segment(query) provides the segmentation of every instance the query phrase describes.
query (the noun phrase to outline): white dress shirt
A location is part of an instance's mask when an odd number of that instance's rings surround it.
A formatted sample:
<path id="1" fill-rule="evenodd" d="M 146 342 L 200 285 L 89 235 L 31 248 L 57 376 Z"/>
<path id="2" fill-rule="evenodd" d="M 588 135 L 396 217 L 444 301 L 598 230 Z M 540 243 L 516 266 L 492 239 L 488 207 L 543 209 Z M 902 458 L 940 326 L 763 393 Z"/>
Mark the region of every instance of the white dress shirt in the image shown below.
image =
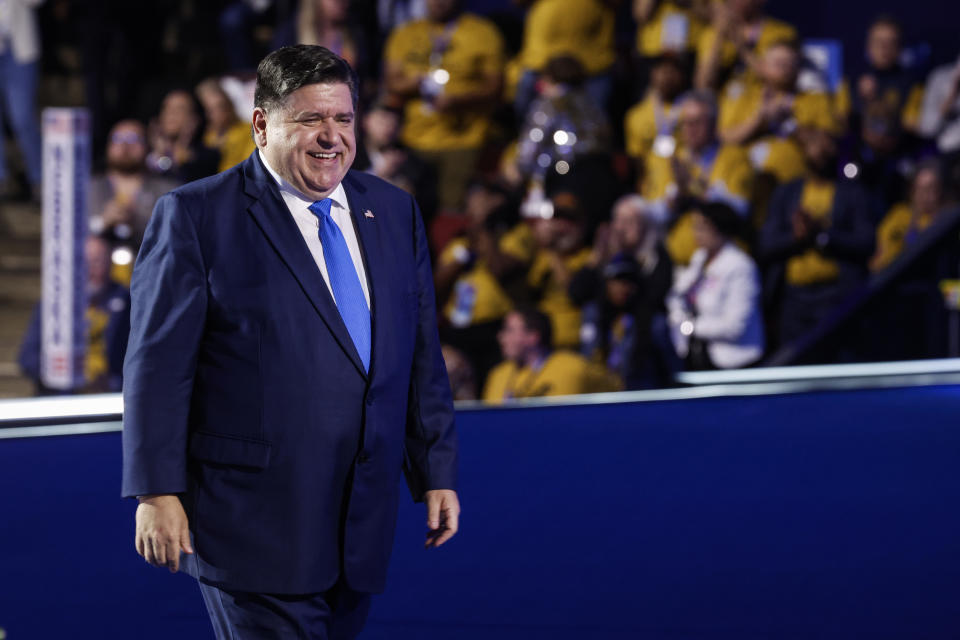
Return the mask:
<path id="1" fill-rule="evenodd" d="M 314 201 L 301 193 L 274 171 L 262 154 L 257 151 L 266 169 L 279 185 L 281 195 L 301 233 L 312 255 L 333 298 L 336 301 L 330 281 L 319 235 L 319 218 L 310 211 L 309 207 Z M 332 218 L 339 228 L 346 242 L 352 261 L 357 272 L 368 308 L 370 308 L 370 297 L 368 283 L 359 244 L 345 192 L 341 182 L 328 197 L 332 200 L 330 212 Z"/>

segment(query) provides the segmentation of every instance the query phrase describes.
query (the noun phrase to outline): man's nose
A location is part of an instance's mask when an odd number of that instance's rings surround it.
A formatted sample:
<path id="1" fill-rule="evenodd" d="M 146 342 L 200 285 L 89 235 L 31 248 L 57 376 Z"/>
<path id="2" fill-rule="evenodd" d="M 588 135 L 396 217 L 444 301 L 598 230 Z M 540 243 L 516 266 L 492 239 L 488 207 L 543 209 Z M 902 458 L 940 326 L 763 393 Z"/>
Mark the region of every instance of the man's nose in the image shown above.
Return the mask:
<path id="1" fill-rule="evenodd" d="M 316 134 L 318 143 L 325 146 L 332 146 L 336 140 L 336 134 L 334 122 L 328 120 L 324 120 L 318 126 L 317 132 Z"/>

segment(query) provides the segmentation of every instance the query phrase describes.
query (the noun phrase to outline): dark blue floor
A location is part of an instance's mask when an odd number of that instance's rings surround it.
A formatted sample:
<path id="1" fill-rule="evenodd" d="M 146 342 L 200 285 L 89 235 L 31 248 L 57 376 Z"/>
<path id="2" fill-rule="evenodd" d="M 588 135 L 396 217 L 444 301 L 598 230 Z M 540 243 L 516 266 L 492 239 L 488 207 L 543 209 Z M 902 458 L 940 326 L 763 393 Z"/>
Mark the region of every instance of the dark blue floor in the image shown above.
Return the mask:
<path id="1" fill-rule="evenodd" d="M 404 501 L 388 591 L 376 598 L 365 640 L 450 639 L 725 638 L 960 638 L 960 388 L 941 387 L 465 413 L 461 415 L 463 531 L 448 547 L 432 552 L 422 551 L 422 508 Z M 0 624 L 10 640 L 59 638 L 212 638 L 198 591 L 191 579 L 148 568 L 132 549 L 134 504 L 119 500 L 120 441 L 115 434 L 0 441 Z"/>

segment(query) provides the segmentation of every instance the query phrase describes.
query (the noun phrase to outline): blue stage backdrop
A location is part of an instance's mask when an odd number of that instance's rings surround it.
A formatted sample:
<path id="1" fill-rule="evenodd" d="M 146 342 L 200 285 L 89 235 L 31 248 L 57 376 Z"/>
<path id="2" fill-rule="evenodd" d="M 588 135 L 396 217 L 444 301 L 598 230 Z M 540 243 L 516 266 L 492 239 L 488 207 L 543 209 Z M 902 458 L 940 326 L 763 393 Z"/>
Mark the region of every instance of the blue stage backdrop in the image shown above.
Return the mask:
<path id="1" fill-rule="evenodd" d="M 388 591 L 377 598 L 364 639 L 529 640 L 669 638 L 673 639 L 960 638 L 960 389 L 953 387 L 921 388 L 461 412 L 463 531 L 446 548 L 423 551 L 424 518 L 421 506 L 408 504 L 402 509 Z M 120 437 L 112 434 L 0 440 L 0 550 L 0 624 L 9 640 L 136 638 L 140 640 L 212 638 L 198 590 L 192 579 L 149 568 L 133 551 L 133 502 L 119 500 Z"/>

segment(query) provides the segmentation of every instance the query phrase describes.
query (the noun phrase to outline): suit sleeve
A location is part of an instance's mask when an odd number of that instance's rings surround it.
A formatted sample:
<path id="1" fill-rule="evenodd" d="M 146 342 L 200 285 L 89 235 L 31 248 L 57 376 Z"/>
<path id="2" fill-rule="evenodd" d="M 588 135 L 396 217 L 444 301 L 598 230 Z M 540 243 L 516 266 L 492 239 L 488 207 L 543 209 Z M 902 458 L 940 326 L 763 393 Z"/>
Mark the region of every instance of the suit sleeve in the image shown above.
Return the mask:
<path id="1" fill-rule="evenodd" d="M 416 283 L 419 306 L 417 333 L 410 382 L 405 440 L 404 472 L 414 501 L 422 501 L 426 491 L 440 489 L 456 489 L 456 482 L 458 450 L 451 391 L 441 351 L 436 319 L 435 298 L 428 245 L 421 215 L 417 204 L 411 198 L 413 219 L 413 242 L 416 265 Z"/>
<path id="2" fill-rule="evenodd" d="M 131 329 L 124 365 L 123 475 L 122 494 L 127 497 L 149 494 L 181 493 L 187 489 L 186 452 L 189 411 L 198 351 L 206 314 L 207 296 L 205 272 L 195 225 L 180 196 L 173 192 L 158 200 L 136 263 L 131 284 Z"/>
<path id="3" fill-rule="evenodd" d="M 766 263 L 784 260 L 808 248 L 808 243 L 800 242 L 794 237 L 791 219 L 793 208 L 798 204 L 797 187 L 796 183 L 789 183 L 779 187 L 773 194 L 767 218 L 762 230 L 758 250 L 760 259 Z"/>

